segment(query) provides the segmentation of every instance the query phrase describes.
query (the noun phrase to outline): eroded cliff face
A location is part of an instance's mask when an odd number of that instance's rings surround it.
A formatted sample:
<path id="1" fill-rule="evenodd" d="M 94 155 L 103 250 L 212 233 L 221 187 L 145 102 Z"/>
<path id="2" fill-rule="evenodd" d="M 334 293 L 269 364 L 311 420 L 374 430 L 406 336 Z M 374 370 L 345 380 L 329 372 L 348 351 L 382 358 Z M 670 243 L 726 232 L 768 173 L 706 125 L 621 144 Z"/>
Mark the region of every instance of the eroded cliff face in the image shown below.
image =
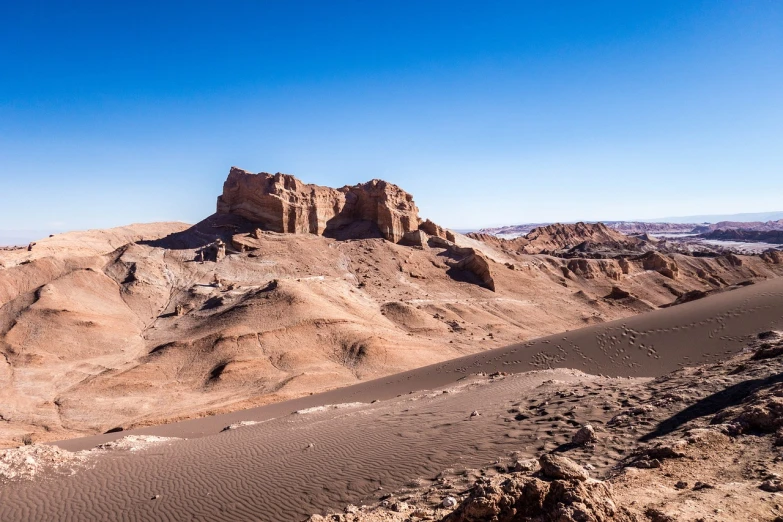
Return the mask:
<path id="1" fill-rule="evenodd" d="M 417 230 L 419 226 L 418 210 L 411 195 L 395 185 L 381 180 L 375 180 L 353 186 L 347 186 L 337 189 L 304 183 L 292 175 L 285 174 L 251 173 L 233 166 L 217 202 L 217 213 L 238 215 L 258 224 L 266 230 L 285 233 L 308 233 L 333 237 L 347 237 L 362 238 L 379 236 L 395 243 L 399 242 L 406 233 Z"/>

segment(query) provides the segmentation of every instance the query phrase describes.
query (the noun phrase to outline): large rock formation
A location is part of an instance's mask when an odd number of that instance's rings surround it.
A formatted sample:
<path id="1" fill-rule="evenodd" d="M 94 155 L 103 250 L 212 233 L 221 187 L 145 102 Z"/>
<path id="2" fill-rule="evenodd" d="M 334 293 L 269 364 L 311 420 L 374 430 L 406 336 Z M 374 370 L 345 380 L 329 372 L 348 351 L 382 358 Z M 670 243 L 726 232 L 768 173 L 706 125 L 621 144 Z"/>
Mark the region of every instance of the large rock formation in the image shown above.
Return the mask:
<path id="1" fill-rule="evenodd" d="M 406 233 L 417 230 L 419 226 L 418 210 L 411 195 L 395 185 L 381 180 L 373 180 L 362 184 L 336 189 L 303 183 L 292 175 L 262 173 L 254 174 L 233 166 L 223 188 L 223 194 L 217 199 L 217 213 L 237 215 L 256 223 L 269 231 L 291 233 L 308 233 L 336 237 L 364 237 L 375 235 L 396 243 L 400 241 Z"/>
<path id="2" fill-rule="evenodd" d="M 636 237 L 627 236 L 600 223 L 586 223 L 580 222 L 572 224 L 555 224 L 537 227 L 530 231 L 526 236 L 509 239 L 499 238 L 482 233 L 470 233 L 469 237 L 495 245 L 505 251 L 512 251 L 519 254 L 547 254 L 565 257 L 612 257 L 622 254 L 631 254 L 650 249 L 648 242 Z"/>
<path id="3" fill-rule="evenodd" d="M 642 242 L 638 239 L 630 237 L 609 228 L 602 223 L 584 223 L 580 222 L 573 224 L 556 224 L 540 227 L 531 231 L 525 238 L 529 243 L 523 247 L 524 252 L 531 254 L 553 252 L 564 250 L 576 249 L 582 246 L 583 251 L 587 245 L 598 245 L 605 247 L 634 250 L 639 248 Z"/>

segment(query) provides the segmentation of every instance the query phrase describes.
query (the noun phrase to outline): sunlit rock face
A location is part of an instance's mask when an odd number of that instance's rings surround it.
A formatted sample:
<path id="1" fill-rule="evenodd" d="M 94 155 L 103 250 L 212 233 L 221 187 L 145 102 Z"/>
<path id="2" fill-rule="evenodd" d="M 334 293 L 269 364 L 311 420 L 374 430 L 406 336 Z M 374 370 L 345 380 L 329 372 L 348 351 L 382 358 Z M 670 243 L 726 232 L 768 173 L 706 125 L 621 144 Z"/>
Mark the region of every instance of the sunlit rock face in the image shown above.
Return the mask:
<path id="1" fill-rule="evenodd" d="M 407 233 L 418 229 L 419 223 L 418 210 L 411 195 L 395 185 L 381 180 L 374 180 L 353 186 L 347 186 L 337 189 L 304 183 L 292 175 L 263 173 L 255 174 L 233 167 L 230 172 L 217 203 L 217 214 L 235 214 L 257 223 L 267 230 L 284 233 L 306 233 L 329 236 L 348 236 L 365 237 L 376 235 L 396 243 Z"/>

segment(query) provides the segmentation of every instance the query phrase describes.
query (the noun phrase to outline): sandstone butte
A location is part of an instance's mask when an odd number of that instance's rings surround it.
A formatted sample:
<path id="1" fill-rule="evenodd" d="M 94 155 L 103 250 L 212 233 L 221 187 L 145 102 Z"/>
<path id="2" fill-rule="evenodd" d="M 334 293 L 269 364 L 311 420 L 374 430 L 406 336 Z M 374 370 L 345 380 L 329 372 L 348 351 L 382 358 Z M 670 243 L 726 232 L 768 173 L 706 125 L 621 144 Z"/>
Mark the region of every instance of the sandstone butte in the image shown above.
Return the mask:
<path id="1" fill-rule="evenodd" d="M 486 288 L 495 291 L 495 285 L 487 259 L 468 238 L 463 238 L 462 244 L 456 244 L 458 238 L 454 233 L 428 220 L 421 220 L 412 195 L 392 183 L 377 179 L 364 183 L 337 189 L 304 183 L 292 175 L 287 174 L 251 173 L 233 166 L 223 186 L 223 192 L 217 199 L 216 214 L 239 216 L 270 232 L 301 234 L 314 234 L 343 240 L 379 237 L 395 243 L 423 246 L 432 239 L 450 252 L 452 259 L 445 261 L 449 266 L 474 273 Z"/>
<path id="2" fill-rule="evenodd" d="M 258 224 L 268 231 L 284 233 L 306 233 L 343 238 L 347 236 L 366 237 L 376 231 L 385 239 L 398 244 L 406 234 L 418 230 L 421 222 L 412 195 L 391 183 L 376 179 L 364 183 L 337 189 L 304 183 L 292 175 L 263 173 L 254 174 L 232 166 L 217 202 L 217 213 L 238 215 Z M 372 224 L 377 230 L 356 227 L 357 223 Z"/>

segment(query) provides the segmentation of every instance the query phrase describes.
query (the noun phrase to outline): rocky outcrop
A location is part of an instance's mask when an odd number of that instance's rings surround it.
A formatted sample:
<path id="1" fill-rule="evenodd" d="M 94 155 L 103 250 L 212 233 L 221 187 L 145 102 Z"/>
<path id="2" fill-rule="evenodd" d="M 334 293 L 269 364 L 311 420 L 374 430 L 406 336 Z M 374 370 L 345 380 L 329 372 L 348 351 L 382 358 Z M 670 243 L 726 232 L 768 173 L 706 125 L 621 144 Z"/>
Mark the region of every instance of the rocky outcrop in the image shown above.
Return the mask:
<path id="1" fill-rule="evenodd" d="M 542 474 L 546 477 L 551 479 L 572 480 L 577 480 L 581 481 L 589 479 L 589 475 L 588 471 L 567 457 L 553 454 L 544 454 L 538 459 Z"/>
<path id="2" fill-rule="evenodd" d="M 494 292 L 496 290 L 494 278 L 490 268 L 489 261 L 481 251 L 471 247 L 462 247 L 438 236 L 431 236 L 428 241 L 429 246 L 444 248 L 449 252 L 452 258 L 445 261 L 447 265 L 453 269 L 464 270 L 473 273 L 481 282 L 483 286 Z"/>
<path id="3" fill-rule="evenodd" d="M 217 262 L 226 257 L 226 245 L 221 239 L 217 239 L 216 241 L 207 245 L 196 252 L 196 260 L 201 262 L 206 261 L 212 261 Z"/>
<path id="4" fill-rule="evenodd" d="M 629 297 L 632 295 L 627 291 L 617 286 L 613 286 L 609 294 L 605 296 L 605 299 L 613 299 L 615 300 L 620 299 L 624 299 Z"/>
<path id="5" fill-rule="evenodd" d="M 342 238 L 376 236 L 398 243 L 406 233 L 419 229 L 418 210 L 411 195 L 393 184 L 380 180 L 373 180 L 362 184 L 335 189 L 304 183 L 292 175 L 263 173 L 255 174 L 233 167 L 224 185 L 222 194 L 217 201 L 217 213 L 237 215 L 257 224 L 269 231 L 287 233 L 307 233 Z"/>
<path id="6" fill-rule="evenodd" d="M 563 268 L 564 276 L 570 278 L 570 274 L 572 273 L 585 279 L 595 279 L 598 275 L 603 274 L 608 278 L 616 281 L 620 280 L 622 275 L 620 270 L 614 260 L 590 260 L 582 258 L 573 258 Z"/>
<path id="7" fill-rule="evenodd" d="M 453 232 L 442 227 L 428 219 L 419 224 L 419 229 L 429 235 L 438 237 L 454 242 L 455 240 L 455 236 Z"/>
<path id="8" fill-rule="evenodd" d="M 752 393 L 747 394 L 741 404 L 728 407 L 717 414 L 713 419 L 713 424 L 733 424 L 740 432 L 751 433 L 757 432 L 764 433 L 778 433 L 778 438 L 783 446 L 783 384 L 780 384 L 777 379 L 769 379 L 772 384 L 762 385 Z M 751 359 L 755 361 L 763 361 L 783 356 L 783 335 L 778 332 L 763 332 Z"/>
<path id="9" fill-rule="evenodd" d="M 567 267 L 569 271 L 577 275 L 586 279 L 595 279 L 595 271 L 593 267 L 589 261 L 585 259 L 573 259 L 567 263 Z"/>
<path id="10" fill-rule="evenodd" d="M 657 252 L 649 252 L 635 259 L 642 261 L 642 267 L 646 270 L 655 271 L 663 275 L 672 279 L 678 278 L 679 268 L 675 261 L 669 257 Z"/>
<path id="11" fill-rule="evenodd" d="M 671 303 L 667 305 L 661 305 L 661 308 L 682 304 L 704 298 L 705 297 L 710 294 L 710 291 L 706 291 L 697 289 L 695 290 L 688 291 L 679 296 Z"/>
<path id="12" fill-rule="evenodd" d="M 476 275 L 482 282 L 485 287 L 494 292 L 496 290 L 495 286 L 495 282 L 491 272 L 488 260 L 479 252 L 471 248 L 469 253 L 463 258 L 451 266 L 454 268 L 466 270 Z"/>
<path id="13" fill-rule="evenodd" d="M 400 244 L 408 246 L 422 247 L 426 246 L 430 236 L 427 233 L 420 229 L 416 230 L 410 231 L 405 234 L 400 242 Z"/>
<path id="14" fill-rule="evenodd" d="M 768 263 L 773 264 L 783 264 L 783 252 L 773 249 L 768 249 L 761 255 L 761 259 Z"/>
<path id="15" fill-rule="evenodd" d="M 608 483 L 587 478 L 587 472 L 568 458 L 550 455 L 541 457 L 542 478 L 524 475 L 517 473 L 478 480 L 467 499 L 458 506 L 456 510 L 444 518 L 443 522 L 497 522 L 528 521 L 535 522 L 556 521 L 561 522 L 594 521 L 598 522 L 639 520 L 632 514 L 616 505 L 611 487 Z"/>

